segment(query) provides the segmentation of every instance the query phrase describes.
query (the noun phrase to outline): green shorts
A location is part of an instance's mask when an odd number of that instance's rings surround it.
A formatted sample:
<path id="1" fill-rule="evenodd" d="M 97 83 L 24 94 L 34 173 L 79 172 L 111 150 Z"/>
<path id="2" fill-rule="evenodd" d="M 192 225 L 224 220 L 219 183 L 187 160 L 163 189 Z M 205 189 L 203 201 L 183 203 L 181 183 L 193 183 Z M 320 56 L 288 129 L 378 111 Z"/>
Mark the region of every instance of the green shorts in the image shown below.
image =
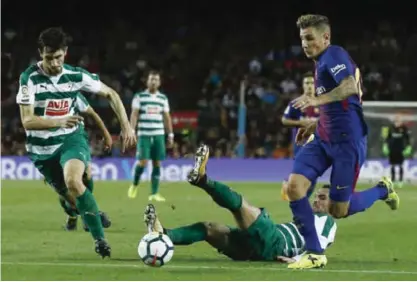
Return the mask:
<path id="1" fill-rule="evenodd" d="M 68 137 L 60 148 L 48 159 L 38 159 L 35 157 L 29 155 L 35 166 L 44 177 L 46 182 L 53 187 L 58 194 L 66 196 L 67 190 L 64 179 L 64 174 L 63 169 L 66 162 L 72 159 L 77 159 L 82 161 L 85 165 L 85 169 L 87 169 L 88 165 L 91 161 L 91 155 L 88 140 L 84 134 L 75 134 Z"/>
<path id="2" fill-rule="evenodd" d="M 165 159 L 166 153 L 165 139 L 165 135 L 159 135 L 155 136 L 139 136 L 137 144 L 137 152 L 136 156 L 138 160 L 149 160 L 160 161 Z"/>
<path id="3" fill-rule="evenodd" d="M 278 256 L 283 255 L 283 251 L 285 248 L 285 242 L 281 234 L 276 227 L 276 225 L 269 217 L 266 211 L 262 208 L 261 213 L 254 223 L 246 230 L 244 230 L 237 228 L 231 228 L 228 240 L 228 247 L 224 250 L 220 250 L 218 251 L 234 260 L 265 261 L 275 261 Z"/>

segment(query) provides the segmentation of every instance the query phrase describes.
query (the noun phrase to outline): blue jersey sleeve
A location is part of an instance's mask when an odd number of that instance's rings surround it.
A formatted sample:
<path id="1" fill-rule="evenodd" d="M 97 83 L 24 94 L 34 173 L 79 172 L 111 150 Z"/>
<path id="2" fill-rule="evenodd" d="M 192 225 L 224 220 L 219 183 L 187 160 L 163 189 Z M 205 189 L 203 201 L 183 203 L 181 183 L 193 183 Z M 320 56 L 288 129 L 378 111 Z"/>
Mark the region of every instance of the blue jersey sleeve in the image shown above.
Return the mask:
<path id="1" fill-rule="evenodd" d="M 328 53 L 325 59 L 326 66 L 329 73 L 336 83 L 339 84 L 344 79 L 349 76 L 355 76 L 355 71 L 356 67 L 350 58 L 348 54 L 343 48 L 339 47 L 333 47 Z"/>
<path id="2" fill-rule="evenodd" d="M 294 120 L 300 120 L 303 114 L 301 110 L 300 109 L 296 109 L 293 105 L 293 102 L 290 102 L 284 112 L 284 118 Z"/>

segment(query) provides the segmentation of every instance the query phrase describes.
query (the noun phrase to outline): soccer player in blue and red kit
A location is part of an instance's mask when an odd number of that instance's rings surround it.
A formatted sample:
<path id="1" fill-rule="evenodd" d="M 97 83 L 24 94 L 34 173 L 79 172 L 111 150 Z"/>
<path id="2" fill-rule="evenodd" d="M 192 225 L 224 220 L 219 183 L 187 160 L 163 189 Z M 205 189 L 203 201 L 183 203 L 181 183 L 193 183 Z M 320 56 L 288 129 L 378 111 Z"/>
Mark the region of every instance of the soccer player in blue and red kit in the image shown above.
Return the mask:
<path id="1" fill-rule="evenodd" d="M 296 135 L 299 128 L 308 126 L 311 123 L 317 121 L 319 113 L 318 107 L 308 107 L 305 111 L 301 111 L 301 109 L 294 107 L 294 99 L 288 105 L 284 112 L 284 114 L 281 121 L 284 126 L 293 128 L 292 132 L 293 150 L 294 158 L 300 149 L 302 147 L 296 143 L 295 140 Z M 314 74 L 311 72 L 307 72 L 303 77 L 303 95 L 314 96 Z M 288 200 L 287 190 L 288 186 L 288 180 L 286 179 L 283 183 L 281 192 L 281 196 L 283 200 Z M 314 190 L 317 181 L 312 181 L 310 188 L 308 189 L 307 196 L 309 198 Z"/>
<path id="2" fill-rule="evenodd" d="M 348 54 L 342 47 L 330 44 L 330 25 L 327 17 L 320 15 L 302 15 L 297 22 L 303 49 L 307 57 L 315 61 L 315 97 L 303 95 L 295 100 L 294 107 L 303 110 L 311 106 L 320 108 L 319 118 L 317 123 L 299 129 L 295 141 L 301 144 L 308 140 L 295 157 L 293 169 L 288 182 L 288 196 L 290 200 L 290 205 L 297 227 L 305 239 L 306 251 L 298 262 L 289 264 L 288 268 L 302 269 L 324 267 L 327 263 L 327 259 L 321 246 L 315 229 L 312 209 L 306 194 L 311 182 L 315 180 L 331 167 L 330 213 L 336 218 L 343 218 L 365 210 L 379 200 L 384 200 L 393 211 L 399 208 L 399 198 L 394 189 L 390 179 L 384 178 L 374 187 L 361 192 L 354 191 L 360 169 L 366 158 L 367 146 L 367 126 L 364 120 L 361 102 L 362 93 L 360 71 Z"/>

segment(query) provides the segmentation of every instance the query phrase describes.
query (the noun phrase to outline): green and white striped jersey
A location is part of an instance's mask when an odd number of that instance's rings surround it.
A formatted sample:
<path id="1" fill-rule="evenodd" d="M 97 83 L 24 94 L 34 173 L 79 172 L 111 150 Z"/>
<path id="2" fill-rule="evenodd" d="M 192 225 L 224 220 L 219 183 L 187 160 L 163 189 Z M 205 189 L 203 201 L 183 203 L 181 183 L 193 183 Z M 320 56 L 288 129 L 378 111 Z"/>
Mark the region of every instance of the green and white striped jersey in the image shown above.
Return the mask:
<path id="1" fill-rule="evenodd" d="M 159 92 L 152 94 L 147 91 L 136 93 L 133 99 L 132 104 L 132 109 L 140 110 L 139 111 L 137 130 L 137 136 L 156 136 L 165 134 L 164 121 L 164 113 L 169 113 L 170 110 L 168 98 L 163 94 Z"/>
<path id="2" fill-rule="evenodd" d="M 40 66 L 40 61 L 38 63 L 27 68 L 21 75 L 19 89 L 16 99 L 17 103 L 21 105 L 34 105 L 34 114 L 45 119 L 53 119 L 62 118 L 74 115 L 79 111 L 86 110 L 85 103 L 80 103 L 81 99 L 79 95 L 81 91 L 96 93 L 100 91 L 101 87 L 101 83 L 98 76 L 90 73 L 81 68 L 65 65 L 61 74 L 54 76 L 50 76 L 44 73 Z M 48 159 L 62 145 L 64 141 L 69 135 L 77 133 L 83 129 L 79 126 L 71 128 L 56 128 L 44 130 L 26 130 L 27 139 L 26 142 L 26 148 L 31 157 L 37 159 Z M 79 108 L 76 109 L 77 104 Z"/>
<path id="3" fill-rule="evenodd" d="M 295 257 L 300 254 L 304 252 L 305 241 L 294 223 L 285 223 L 283 224 L 278 224 L 277 227 L 283 238 L 285 242 L 285 248 L 283 252 L 287 257 Z M 314 216 L 316 229 L 321 247 L 325 249 L 329 246 L 334 242 L 337 228 L 337 226 L 334 220 L 330 215 L 322 213 L 316 213 Z"/>

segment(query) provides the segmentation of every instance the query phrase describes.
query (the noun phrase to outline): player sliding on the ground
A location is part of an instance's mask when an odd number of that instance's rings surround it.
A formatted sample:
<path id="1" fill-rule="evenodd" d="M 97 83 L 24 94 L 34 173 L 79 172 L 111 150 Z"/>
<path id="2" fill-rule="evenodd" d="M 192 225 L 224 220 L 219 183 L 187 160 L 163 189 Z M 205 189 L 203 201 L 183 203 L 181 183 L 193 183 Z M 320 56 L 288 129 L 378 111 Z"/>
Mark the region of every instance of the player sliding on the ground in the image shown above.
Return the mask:
<path id="1" fill-rule="evenodd" d="M 136 94 L 132 102 L 132 111 L 130 120 L 132 128 L 137 128 L 137 134 L 138 138 L 137 147 L 137 161 L 135 169 L 133 182 L 128 191 L 128 198 L 136 198 L 137 191 L 141 176 L 147 164 L 147 160 L 152 160 L 151 189 L 151 194 L 148 198 L 149 201 L 165 201 L 165 198 L 158 192 L 159 188 L 161 162 L 165 159 L 166 146 L 165 141 L 165 127 L 168 132 L 168 148 L 172 147 L 174 138 L 172 123 L 171 119 L 169 102 L 167 96 L 159 92 L 159 88 L 161 83 L 161 78 L 159 72 L 153 71 L 149 73 L 147 81 L 147 90 Z"/>
<path id="2" fill-rule="evenodd" d="M 39 37 L 39 52 L 42 60 L 26 69 L 20 76 L 19 90 L 16 99 L 20 107 L 21 120 L 27 136 L 26 145 L 28 156 L 45 179 L 60 195 L 66 195 L 68 190 L 75 196 L 77 209 L 84 220 L 95 242 L 95 251 L 103 257 L 110 256 L 111 248 L 105 238 L 97 203 L 93 195 L 85 186 L 83 182 L 83 176 L 90 160 L 90 148 L 84 131 L 80 124 L 83 118 L 75 114 L 75 99 L 80 91 L 95 93 L 107 98 L 121 125 L 124 149 L 133 146 L 136 141 L 136 137 L 127 117 L 125 109 L 118 94 L 99 80 L 98 76 L 90 73 L 81 68 L 69 66 L 63 63 L 67 52 L 67 36 L 60 28 L 50 28 L 43 31 Z"/>
<path id="3" fill-rule="evenodd" d="M 100 131 L 103 138 L 105 151 L 110 151 L 112 147 L 112 137 L 101 118 L 89 104 L 86 98 L 79 92 L 74 102 L 74 108 L 75 114 L 84 114 L 90 116 Z M 77 225 L 79 213 L 76 206 L 76 197 L 68 191 L 65 195 L 59 195 L 59 202 L 64 211 L 67 215 L 67 219 L 64 228 L 68 231 L 73 231 L 77 229 Z M 94 182 L 91 173 L 91 158 L 88 162 L 88 166 L 83 176 L 83 183 L 92 194 L 94 189 Z M 105 212 L 99 211 L 100 216 L 103 227 L 106 228 L 110 227 L 111 221 Z M 83 228 L 85 231 L 89 231 L 88 227 L 83 220 Z M 79 126 L 85 130 L 84 122 L 80 122 Z M 85 136 L 88 138 L 87 132 Z"/>
<path id="4" fill-rule="evenodd" d="M 316 96 L 303 95 L 295 100 L 294 107 L 303 110 L 311 106 L 320 108 L 319 118 L 318 122 L 299 129 L 296 138 L 296 142 L 303 144 L 309 137 L 314 136 L 301 149 L 295 158 L 293 169 L 288 182 L 288 196 L 290 200 L 290 206 L 296 223 L 306 242 L 305 251 L 300 260 L 289 265 L 289 268 L 304 269 L 321 267 L 327 264 L 327 260 L 317 235 L 312 208 L 306 195 L 309 188 L 328 168 L 332 166 L 329 213 L 336 218 L 343 218 L 366 210 L 379 200 L 384 200 L 392 210 L 398 209 L 400 201 L 390 180 L 385 178 L 376 186 L 365 191 L 354 192 L 355 185 L 361 168 L 366 158 L 368 129 L 364 119 L 361 102 L 362 94 L 360 71 L 349 55 L 342 47 L 330 44 L 331 31 L 328 18 L 321 15 L 303 15 L 297 21 L 302 45 L 306 56 L 315 61 L 315 76 Z"/>
<path id="5" fill-rule="evenodd" d="M 194 224 L 173 229 L 165 229 L 158 218 L 154 206 L 150 203 L 145 210 L 144 218 L 149 230 L 167 234 L 175 245 L 187 245 L 202 241 L 206 241 L 220 252 L 234 260 L 275 261 L 291 262 L 304 250 L 304 240 L 294 223 L 275 224 L 265 210 L 251 205 L 239 194 L 224 184 L 208 178 L 206 171 L 206 166 L 209 159 L 209 148 L 203 144 L 196 152 L 194 167 L 188 176 L 188 180 L 191 184 L 200 188 L 207 192 L 218 205 L 229 210 L 236 220 L 237 228 L 230 227 L 224 224 L 208 222 L 199 222 Z M 321 189 L 317 192 L 314 202 L 315 217 L 314 219 L 320 241 L 321 247 L 325 250 L 334 240 L 337 227 L 333 219 L 328 213 L 328 189 Z"/>

